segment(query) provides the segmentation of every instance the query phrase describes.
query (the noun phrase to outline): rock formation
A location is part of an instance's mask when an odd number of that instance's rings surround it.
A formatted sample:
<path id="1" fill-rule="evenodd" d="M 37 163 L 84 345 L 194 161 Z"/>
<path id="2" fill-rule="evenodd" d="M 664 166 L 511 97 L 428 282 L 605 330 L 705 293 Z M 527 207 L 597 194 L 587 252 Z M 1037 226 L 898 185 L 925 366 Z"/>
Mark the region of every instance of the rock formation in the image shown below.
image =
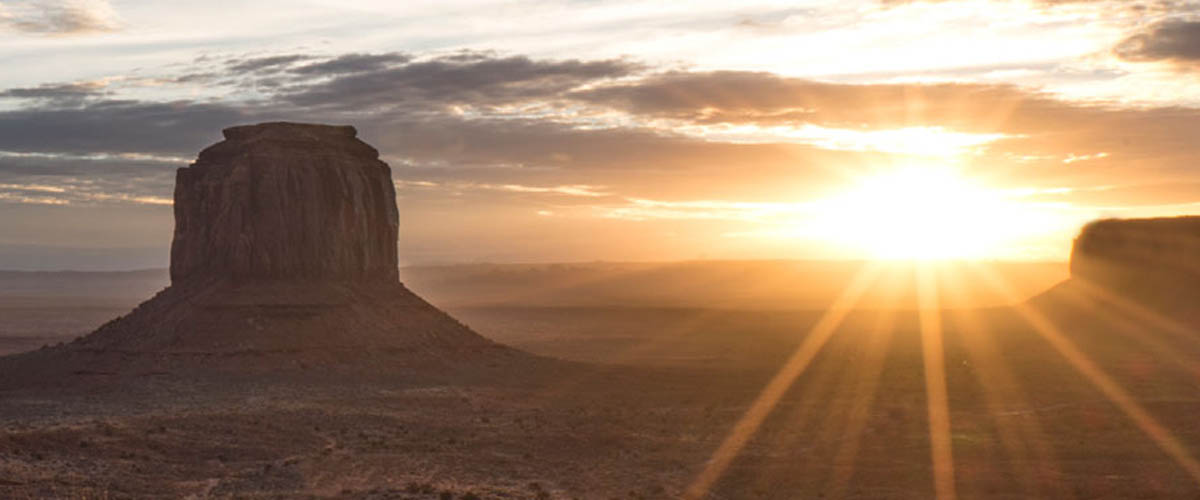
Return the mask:
<path id="1" fill-rule="evenodd" d="M 171 285 L 127 314 L 70 344 L 0 359 L 0 384 L 42 376 L 144 372 L 274 370 L 283 367 L 329 363 L 381 371 L 410 369 L 418 365 L 525 356 L 485 339 L 407 290 L 397 279 L 397 211 L 390 170 L 373 148 L 356 138 L 355 128 L 291 123 L 268 123 L 225 129 L 225 140 L 202 151 L 194 164 L 178 170 L 175 196 L 176 225 L 171 252 Z"/>
<path id="2" fill-rule="evenodd" d="M 343 281 L 397 281 L 397 211 L 389 167 L 378 159 L 378 151 L 355 138 L 355 128 L 285 123 L 271 123 L 225 129 L 225 140 L 202 151 L 194 164 L 177 172 L 175 203 L 176 224 L 171 254 L 171 276 L 174 283 L 223 275 L 240 281 L 262 279 L 338 280 Z"/>
<path id="3" fill-rule="evenodd" d="M 1143 291 L 1148 288 L 1194 288 L 1200 285 L 1200 217 L 1167 218 L 1118 220 L 1114 219 L 1096 221 L 1086 226 L 1075 240 L 1071 258 L 1071 272 L 1073 277 L 1118 290 Z"/>
<path id="4" fill-rule="evenodd" d="M 1070 260 L 1070 280 L 1040 296 L 1044 307 L 1060 307 L 1072 297 L 1121 296 L 1124 300 L 1154 309 L 1170 318 L 1200 327 L 1200 314 L 1195 306 L 1200 300 L 1200 217 L 1171 217 L 1173 218 L 1108 219 L 1087 224 L 1076 239 Z"/>

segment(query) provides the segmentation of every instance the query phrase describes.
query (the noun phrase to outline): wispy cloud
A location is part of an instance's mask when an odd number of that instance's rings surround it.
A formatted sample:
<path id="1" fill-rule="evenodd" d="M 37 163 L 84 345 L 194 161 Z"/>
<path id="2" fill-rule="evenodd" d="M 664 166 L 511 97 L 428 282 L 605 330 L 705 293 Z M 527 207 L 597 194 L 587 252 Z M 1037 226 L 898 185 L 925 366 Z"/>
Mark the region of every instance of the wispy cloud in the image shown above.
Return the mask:
<path id="1" fill-rule="evenodd" d="M 139 162 L 184 163 L 191 162 L 193 158 L 189 157 L 136 152 L 102 153 L 72 153 L 28 151 L 6 151 L 0 150 L 0 158 L 33 158 L 55 160 L 75 160 L 98 161 L 125 160 Z"/>
<path id="2" fill-rule="evenodd" d="M 35 192 L 58 193 L 63 193 L 68 192 L 66 188 L 59 186 L 32 184 L 22 184 L 0 183 L 0 190 L 30 191 Z"/>
<path id="3" fill-rule="evenodd" d="M 602 190 L 602 188 L 586 185 L 541 186 L 530 186 L 514 184 L 495 185 L 489 184 L 476 184 L 474 187 L 485 189 L 524 193 L 551 194 L 584 197 L 600 197 L 612 195 L 610 193 Z"/>
<path id="4" fill-rule="evenodd" d="M 173 205 L 173 199 L 159 196 L 138 195 L 127 193 L 114 193 L 90 191 L 73 187 L 69 188 L 54 186 L 24 185 L 13 184 L 0 184 L 0 200 L 24 204 L 47 205 L 94 205 L 98 203 L 124 203 L 140 205 Z"/>
<path id="5" fill-rule="evenodd" d="M 583 184 L 542 186 L 515 184 L 497 184 L 470 182 L 456 182 L 442 183 L 420 180 L 396 180 L 395 183 L 398 188 L 423 189 L 437 189 L 455 191 L 466 191 L 470 190 L 503 192 L 521 194 L 553 195 L 589 198 L 612 196 L 614 194 L 603 187 Z"/>
<path id="6" fill-rule="evenodd" d="M 7 203 L 93 207 L 103 205 L 171 205 L 171 184 L 175 169 L 157 162 L 129 162 L 118 159 L 100 160 L 48 158 L 33 156 L 0 156 L 0 200 Z"/>
<path id="7" fill-rule="evenodd" d="M 5 89 L 0 91 L 0 98 L 21 99 L 38 101 L 52 105 L 59 105 L 78 106 L 88 99 L 96 98 L 105 95 L 106 81 L 87 81 L 85 82 L 57 83 L 44 84 L 34 87 Z"/>
<path id="8" fill-rule="evenodd" d="M 289 54 L 285 55 L 262 56 L 228 60 L 228 69 L 233 72 L 237 73 L 244 72 L 263 72 L 282 71 L 298 62 L 313 59 L 313 56 L 304 54 Z"/>
<path id="9" fill-rule="evenodd" d="M 871 151 L 911 155 L 948 157 L 962 154 L 976 147 L 1014 136 L 1001 133 L 979 133 L 957 132 L 940 127 L 911 127 L 877 130 L 860 130 L 826 127 L 810 124 L 797 126 L 777 125 L 771 126 L 722 124 L 708 125 L 680 124 L 672 129 L 709 140 L 739 143 L 770 143 L 789 142 L 812 145 L 823 149 L 849 151 Z"/>
<path id="10" fill-rule="evenodd" d="M 70 205 L 70 200 L 46 196 L 32 196 L 9 192 L 0 191 L 0 201 L 3 201 L 22 204 L 43 205 Z"/>
<path id="11" fill-rule="evenodd" d="M 808 210 L 812 205 L 805 203 L 758 202 L 750 201 L 694 200 L 671 201 L 633 198 L 623 205 L 597 208 L 603 216 L 608 218 L 641 221 L 665 219 L 670 220 L 686 220 L 690 219 L 740 221 L 762 221 L 769 218 L 792 215 Z"/>
<path id="12" fill-rule="evenodd" d="M 18 0 L 0 4 L 0 25 L 20 32 L 40 34 L 63 35 L 73 35 L 117 31 L 121 25 L 118 15 L 108 0 Z"/>

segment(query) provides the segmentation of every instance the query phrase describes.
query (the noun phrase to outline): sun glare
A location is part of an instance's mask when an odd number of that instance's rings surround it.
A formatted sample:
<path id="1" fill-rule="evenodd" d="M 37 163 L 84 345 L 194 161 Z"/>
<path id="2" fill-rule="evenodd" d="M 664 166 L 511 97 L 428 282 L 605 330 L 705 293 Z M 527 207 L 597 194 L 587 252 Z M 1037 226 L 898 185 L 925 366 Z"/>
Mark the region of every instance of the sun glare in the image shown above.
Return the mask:
<path id="1" fill-rule="evenodd" d="M 862 178 L 846 191 L 821 203 L 821 212 L 816 221 L 817 231 L 832 242 L 859 250 L 877 259 L 977 259 L 1011 255 L 1015 244 L 1046 226 L 1048 215 L 1033 205 L 1014 199 L 1006 192 L 962 175 L 956 168 L 948 166 L 915 166 L 898 168 Z"/>

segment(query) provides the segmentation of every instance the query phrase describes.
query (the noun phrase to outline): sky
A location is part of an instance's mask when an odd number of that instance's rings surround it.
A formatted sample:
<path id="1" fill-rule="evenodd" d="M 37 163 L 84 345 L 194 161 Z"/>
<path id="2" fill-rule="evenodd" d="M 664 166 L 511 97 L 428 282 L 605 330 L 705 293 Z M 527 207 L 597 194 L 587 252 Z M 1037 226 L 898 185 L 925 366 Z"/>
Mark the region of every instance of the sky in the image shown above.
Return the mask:
<path id="1" fill-rule="evenodd" d="M 869 0 L 626 2 L 594 0 L 288 1 L 0 0 L 0 157 L 0 269 L 127 269 L 166 266 L 171 235 L 174 174 L 229 126 L 275 120 L 352 124 L 392 167 L 401 215 L 401 263 L 906 258 L 1065 260 L 1080 225 L 1098 218 L 1200 214 L 1200 0 Z"/>

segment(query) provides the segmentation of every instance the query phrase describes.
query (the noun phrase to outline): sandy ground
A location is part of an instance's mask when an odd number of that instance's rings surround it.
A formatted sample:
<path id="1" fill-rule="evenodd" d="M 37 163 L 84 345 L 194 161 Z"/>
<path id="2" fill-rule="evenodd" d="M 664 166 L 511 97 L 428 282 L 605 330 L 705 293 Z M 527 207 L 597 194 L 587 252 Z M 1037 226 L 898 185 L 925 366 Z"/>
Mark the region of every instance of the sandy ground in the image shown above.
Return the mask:
<path id="1" fill-rule="evenodd" d="M 450 311 L 481 333 L 531 352 L 576 361 L 547 369 L 476 371 L 458 378 L 451 367 L 437 377 L 354 379 L 315 367 L 270 378 L 199 381 L 161 373 L 109 385 L 92 383 L 86 393 L 0 393 L 0 498 L 240 497 L 245 498 L 676 498 L 711 464 L 716 450 L 820 319 L 822 311 L 739 311 L 694 309 L 580 308 L 466 308 Z M 946 379 L 954 484 L 961 498 L 1198 498 L 1200 483 L 1131 414 L 1010 309 L 944 313 Z M 858 311 L 850 315 L 776 404 L 708 491 L 708 498 L 933 498 L 934 487 L 921 337 L 915 312 Z M 1045 314 L 1064 336 L 1190 457 L 1200 452 L 1200 339 L 1161 330 L 1133 317 L 1112 317 L 1062 303 Z M 82 326 L 92 319 L 61 311 L 59 320 L 74 316 Z"/>

